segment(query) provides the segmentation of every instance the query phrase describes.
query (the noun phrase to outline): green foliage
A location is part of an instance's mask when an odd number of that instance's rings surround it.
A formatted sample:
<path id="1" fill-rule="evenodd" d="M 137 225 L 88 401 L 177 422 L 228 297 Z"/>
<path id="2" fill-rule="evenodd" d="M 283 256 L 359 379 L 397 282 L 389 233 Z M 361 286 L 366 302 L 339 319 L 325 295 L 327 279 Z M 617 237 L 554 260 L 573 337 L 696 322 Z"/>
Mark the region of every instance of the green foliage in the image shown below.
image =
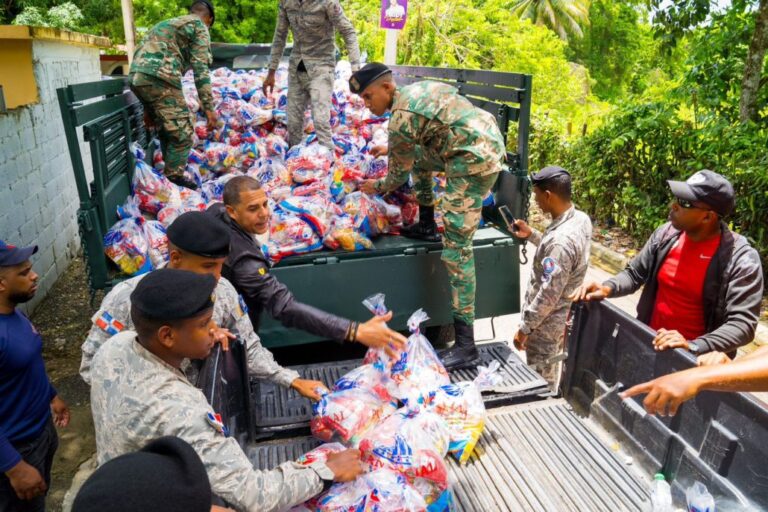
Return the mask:
<path id="1" fill-rule="evenodd" d="M 589 23 L 589 0 L 515 0 L 512 9 L 513 14 L 523 19 L 530 19 L 533 23 L 546 26 L 555 32 L 562 40 L 568 40 L 570 35 L 579 38 L 583 35 L 582 27 Z"/>
<path id="2" fill-rule="evenodd" d="M 32 5 L 26 6 L 22 12 L 16 16 L 12 23 L 15 25 L 23 25 L 47 27 L 69 30 L 78 30 L 83 22 L 84 18 L 83 14 L 77 6 L 69 1 L 60 5 L 53 6 L 46 11 L 40 7 Z"/>

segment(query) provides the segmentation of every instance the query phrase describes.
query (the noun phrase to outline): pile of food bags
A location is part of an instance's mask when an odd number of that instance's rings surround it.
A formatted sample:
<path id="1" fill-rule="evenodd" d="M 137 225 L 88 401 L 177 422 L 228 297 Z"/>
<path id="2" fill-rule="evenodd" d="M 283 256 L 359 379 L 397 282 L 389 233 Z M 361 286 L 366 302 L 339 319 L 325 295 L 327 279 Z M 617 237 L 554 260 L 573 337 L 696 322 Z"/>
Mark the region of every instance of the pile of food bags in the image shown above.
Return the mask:
<path id="1" fill-rule="evenodd" d="M 417 310 L 408 321 L 411 333 L 404 351 L 391 360 L 383 350 L 370 350 L 361 366 L 342 376 L 314 407 L 311 425 L 313 435 L 324 441 L 332 441 L 305 455 L 299 462 L 307 464 L 327 460 L 328 455 L 352 446 L 360 450 L 366 473 L 353 482 L 333 485 L 328 491 L 293 509 L 302 512 L 318 512 L 370 510 L 417 511 L 442 512 L 450 510 L 453 502 L 445 458 L 449 453 L 460 463 L 466 463 L 473 451 L 483 430 L 486 414 L 481 392 L 499 385 L 498 362 L 486 368 L 478 367 L 478 376 L 474 381 L 452 383 L 433 348 L 420 332 L 419 325 L 428 319 L 422 310 Z M 376 294 L 362 302 L 374 314 L 382 316 L 387 313 L 384 294 Z"/>
<path id="2" fill-rule="evenodd" d="M 190 111 L 194 116 L 194 146 L 189 155 L 186 172 L 200 187 L 197 193 L 175 185 L 163 176 L 164 163 L 159 143 L 153 141 L 151 165 L 145 163 L 143 150 L 136 145 L 132 150 L 137 161 L 131 190 L 142 217 L 159 221 L 165 228 L 183 212 L 204 209 L 213 203 L 221 201 L 224 185 L 235 176 L 249 175 L 260 182 L 268 196 L 274 213 L 270 228 L 270 242 L 263 248 L 273 264 L 288 256 L 323 249 L 353 251 L 373 249 L 372 239 L 380 235 L 398 234 L 401 226 L 414 223 L 418 216 L 418 204 L 411 184 L 407 183 L 395 192 L 382 196 L 369 196 L 358 190 L 364 179 L 379 179 L 387 175 L 387 157 L 370 154 L 374 147 L 387 145 L 388 115 L 377 117 L 371 114 L 360 97 L 351 93 L 348 84 L 352 69 L 347 61 L 337 64 L 331 115 L 334 150 L 326 148 L 317 142 L 309 112 L 305 117 L 305 134 L 300 144 L 289 148 L 286 123 L 287 71 L 283 66 L 278 70 L 275 87 L 268 96 L 261 91 L 266 70 L 234 71 L 223 67 L 212 71 L 213 96 L 218 122 L 213 130 L 207 128 L 191 73 L 183 78 L 183 91 Z M 104 240 L 109 257 L 124 271 L 132 275 L 155 268 L 160 262 L 152 262 L 139 234 L 141 230 L 122 219 Z M 444 193 L 444 180 L 435 180 L 435 191 L 438 198 Z"/>

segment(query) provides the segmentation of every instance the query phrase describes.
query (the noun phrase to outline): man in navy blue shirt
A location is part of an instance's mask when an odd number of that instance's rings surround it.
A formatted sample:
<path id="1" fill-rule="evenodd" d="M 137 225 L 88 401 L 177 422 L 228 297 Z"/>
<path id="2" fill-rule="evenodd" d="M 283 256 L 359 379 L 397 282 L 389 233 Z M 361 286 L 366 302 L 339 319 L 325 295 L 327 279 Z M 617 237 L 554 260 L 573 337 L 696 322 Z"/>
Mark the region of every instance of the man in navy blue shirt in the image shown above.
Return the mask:
<path id="1" fill-rule="evenodd" d="M 0 512 L 36 512 L 45 510 L 45 495 L 49 486 L 52 460 L 59 443 L 55 426 L 66 427 L 69 422 L 70 414 L 67 405 L 59 398 L 46 373 L 42 353 L 42 338 L 27 317 L 16 309 L 17 305 L 29 301 L 36 293 L 38 276 L 33 270 L 29 258 L 37 251 L 37 247 L 16 248 L 0 240 Z"/>

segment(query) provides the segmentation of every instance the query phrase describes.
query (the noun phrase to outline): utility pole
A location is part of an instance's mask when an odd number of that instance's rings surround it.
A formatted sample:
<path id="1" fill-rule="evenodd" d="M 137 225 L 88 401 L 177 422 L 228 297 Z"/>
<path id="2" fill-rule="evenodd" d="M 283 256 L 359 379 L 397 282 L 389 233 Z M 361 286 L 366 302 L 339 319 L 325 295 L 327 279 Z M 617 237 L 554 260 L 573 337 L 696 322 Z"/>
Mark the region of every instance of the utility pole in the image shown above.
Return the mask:
<path id="1" fill-rule="evenodd" d="M 126 44 L 127 54 L 129 65 L 132 63 L 133 56 L 135 48 L 135 32 L 132 0 L 121 0 L 123 22 Z"/>

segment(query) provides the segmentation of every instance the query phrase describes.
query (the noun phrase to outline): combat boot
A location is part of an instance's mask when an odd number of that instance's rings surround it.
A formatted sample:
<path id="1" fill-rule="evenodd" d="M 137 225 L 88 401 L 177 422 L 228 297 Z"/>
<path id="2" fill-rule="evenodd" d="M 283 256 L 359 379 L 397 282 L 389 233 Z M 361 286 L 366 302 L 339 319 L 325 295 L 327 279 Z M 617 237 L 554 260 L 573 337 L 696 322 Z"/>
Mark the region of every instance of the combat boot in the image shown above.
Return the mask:
<path id="1" fill-rule="evenodd" d="M 418 239 L 430 242 L 439 242 L 441 238 L 438 232 L 437 225 L 434 219 L 434 206 L 419 206 L 419 221 L 409 226 L 403 226 L 401 233 L 402 236 L 414 239 Z"/>
<path id="2" fill-rule="evenodd" d="M 186 188 L 193 190 L 198 190 L 198 185 L 194 181 L 189 179 L 183 175 L 175 175 L 173 176 L 167 176 L 167 179 L 178 186 Z"/>
<path id="3" fill-rule="evenodd" d="M 467 324 L 460 320 L 454 320 L 455 336 L 455 341 L 454 346 L 441 352 L 440 357 L 443 364 L 447 370 L 469 367 L 475 366 L 480 363 L 479 353 L 475 345 L 473 326 Z"/>

